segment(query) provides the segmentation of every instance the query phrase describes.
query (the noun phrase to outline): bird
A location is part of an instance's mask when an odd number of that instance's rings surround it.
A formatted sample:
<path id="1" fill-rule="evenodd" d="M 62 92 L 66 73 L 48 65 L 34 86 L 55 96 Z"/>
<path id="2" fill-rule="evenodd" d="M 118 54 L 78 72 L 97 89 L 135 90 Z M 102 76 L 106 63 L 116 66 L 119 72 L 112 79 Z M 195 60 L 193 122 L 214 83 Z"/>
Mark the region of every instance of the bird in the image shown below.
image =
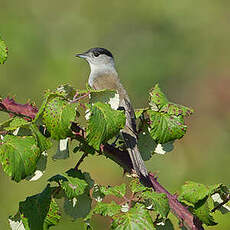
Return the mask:
<path id="1" fill-rule="evenodd" d="M 137 145 L 137 137 L 136 122 L 135 113 L 130 101 L 129 97 L 125 89 L 121 83 L 115 65 L 114 57 L 110 51 L 104 48 L 96 47 L 97 48 L 92 48 L 85 52 L 76 55 L 76 57 L 82 58 L 86 60 L 90 67 L 90 73 L 88 81 L 89 86 L 95 90 L 99 90 L 108 89 L 117 91 L 119 98 L 119 109 L 124 110 L 125 112 L 126 120 L 125 127 L 121 131 L 121 135 L 123 138 L 132 163 L 133 169 L 137 176 L 146 178 L 148 176 L 148 172 L 146 168 Z"/>

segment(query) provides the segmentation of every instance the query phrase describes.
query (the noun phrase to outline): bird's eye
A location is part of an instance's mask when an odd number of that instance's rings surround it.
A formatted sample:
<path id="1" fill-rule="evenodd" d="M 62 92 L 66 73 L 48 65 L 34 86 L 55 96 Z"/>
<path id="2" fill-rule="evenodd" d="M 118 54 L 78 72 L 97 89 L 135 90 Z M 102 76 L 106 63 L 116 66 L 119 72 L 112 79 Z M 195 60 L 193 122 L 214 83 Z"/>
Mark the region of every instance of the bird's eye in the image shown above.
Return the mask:
<path id="1" fill-rule="evenodd" d="M 94 56 L 97 57 L 101 54 L 98 52 L 94 52 Z"/>

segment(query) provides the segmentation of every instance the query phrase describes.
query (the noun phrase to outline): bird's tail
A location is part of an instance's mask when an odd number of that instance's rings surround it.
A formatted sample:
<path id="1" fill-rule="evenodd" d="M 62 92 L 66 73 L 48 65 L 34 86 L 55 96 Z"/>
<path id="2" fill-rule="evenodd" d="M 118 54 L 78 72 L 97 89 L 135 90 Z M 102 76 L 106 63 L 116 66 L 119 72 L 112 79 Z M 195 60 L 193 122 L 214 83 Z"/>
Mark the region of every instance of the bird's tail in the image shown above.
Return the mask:
<path id="1" fill-rule="evenodd" d="M 137 140 L 136 136 L 129 133 L 130 132 L 125 132 L 123 129 L 122 134 L 122 135 L 124 139 L 126 146 L 127 146 L 127 150 L 131 159 L 133 167 L 133 168 L 139 177 L 140 176 L 147 177 L 148 173 L 147 169 L 146 169 L 145 165 L 138 148 L 137 144 Z"/>

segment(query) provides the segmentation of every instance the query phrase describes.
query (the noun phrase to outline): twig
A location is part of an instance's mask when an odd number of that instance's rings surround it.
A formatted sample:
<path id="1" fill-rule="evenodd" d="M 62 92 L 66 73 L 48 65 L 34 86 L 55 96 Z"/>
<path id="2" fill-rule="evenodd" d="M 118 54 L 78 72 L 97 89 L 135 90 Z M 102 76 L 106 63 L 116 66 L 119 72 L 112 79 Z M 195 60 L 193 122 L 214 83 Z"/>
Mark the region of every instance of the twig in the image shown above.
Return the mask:
<path id="1" fill-rule="evenodd" d="M 216 210 L 220 208 L 230 200 L 230 194 L 228 194 L 225 200 L 217 205 L 217 206 L 212 209 L 211 212 L 215 212 Z"/>
<path id="2" fill-rule="evenodd" d="M 83 161 L 86 156 L 87 158 L 88 153 L 85 153 L 85 151 L 79 160 L 74 168 L 74 170 L 78 170 L 78 169 L 80 165 Z"/>

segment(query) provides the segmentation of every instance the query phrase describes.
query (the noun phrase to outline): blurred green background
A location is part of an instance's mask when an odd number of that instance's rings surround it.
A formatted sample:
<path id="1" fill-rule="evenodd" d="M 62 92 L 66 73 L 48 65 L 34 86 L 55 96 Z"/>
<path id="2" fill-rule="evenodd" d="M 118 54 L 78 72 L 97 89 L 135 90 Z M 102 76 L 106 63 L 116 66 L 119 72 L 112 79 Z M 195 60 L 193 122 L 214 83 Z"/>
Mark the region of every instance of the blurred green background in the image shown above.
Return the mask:
<path id="1" fill-rule="evenodd" d="M 9 47 L 9 56 L 6 64 L 0 66 L 0 96 L 15 95 L 18 102 L 23 103 L 30 99 L 40 105 L 43 91 L 48 88 L 52 89 L 63 83 L 69 83 L 78 88 L 84 88 L 89 72 L 88 64 L 75 58 L 74 54 L 96 46 L 105 47 L 112 51 L 116 59 L 117 66 L 122 82 L 127 89 L 135 108 L 143 107 L 146 103 L 149 89 L 158 82 L 171 101 L 190 106 L 195 109 L 195 114 L 187 121 L 189 128 L 185 137 L 181 140 L 176 142 L 174 151 L 165 156 L 155 156 L 146 164 L 149 170 L 158 173 L 160 182 L 171 192 L 178 191 L 185 180 L 192 180 L 207 184 L 224 183 L 229 185 L 230 145 L 230 39 L 229 14 L 230 2 L 226 0 L 177 0 L 173 1 L 169 0 L 121 0 L 111 1 L 105 0 L 97 1 L 93 0 L 45 1 L 25 0 L 21 1 L 15 0 L 8 1 L 0 0 L 0 32 Z M 7 218 L 10 214 L 15 214 L 18 208 L 18 202 L 23 200 L 28 196 L 40 192 L 45 186 L 48 178 L 58 172 L 64 171 L 73 166 L 79 155 L 71 154 L 70 158 L 64 161 L 53 161 L 50 157 L 46 173 L 38 182 L 30 182 L 24 181 L 18 184 L 9 180 L 0 167 L 0 229 L 8 229 Z M 93 179 L 102 184 L 118 184 L 125 180 L 121 169 L 111 161 L 102 157 L 89 157 L 82 165 L 82 169 L 90 172 Z M 230 230 L 230 221 L 229 214 L 223 216 L 216 213 L 215 217 L 219 224 L 206 229 Z M 65 215 L 60 224 L 52 229 L 58 230 L 65 229 L 82 229 L 80 222 L 73 222 Z M 93 219 L 93 226 L 98 230 L 108 229 L 108 221 L 98 217 Z M 0 114 L 0 121 L 6 118 L 5 114 Z M 49 152 L 50 156 L 54 153 L 55 147 Z"/>

